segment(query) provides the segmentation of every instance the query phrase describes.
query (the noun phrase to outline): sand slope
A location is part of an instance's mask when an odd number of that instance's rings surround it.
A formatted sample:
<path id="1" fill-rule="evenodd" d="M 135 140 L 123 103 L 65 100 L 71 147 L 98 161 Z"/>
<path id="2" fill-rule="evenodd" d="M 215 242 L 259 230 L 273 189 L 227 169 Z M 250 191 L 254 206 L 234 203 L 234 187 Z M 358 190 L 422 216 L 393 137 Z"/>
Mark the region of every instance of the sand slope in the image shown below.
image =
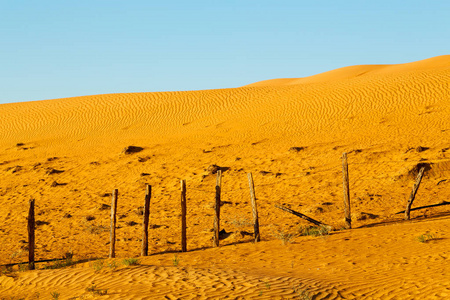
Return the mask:
<path id="1" fill-rule="evenodd" d="M 26 220 L 28 199 L 35 198 L 37 215 L 37 259 L 59 258 L 72 249 L 75 261 L 107 257 L 110 193 L 115 188 L 119 189 L 117 260 L 140 255 L 141 218 L 136 209 L 143 204 L 146 183 L 153 186 L 151 209 L 150 252 L 155 255 L 142 260 L 141 266 L 94 273 L 88 262 L 71 269 L 47 270 L 19 273 L 17 279 L 0 276 L 0 296 L 18 296 L 40 291 L 47 296 L 59 286 L 63 298 L 81 297 L 92 280 L 108 289 L 107 298 L 160 299 L 164 296 L 170 299 L 209 298 L 292 298 L 296 295 L 292 287 L 300 286 L 318 299 L 445 298 L 448 293 L 448 280 L 444 277 L 448 256 L 449 206 L 441 205 L 411 212 L 414 222 L 401 222 L 403 210 L 419 164 L 428 164 L 414 207 L 437 204 L 450 200 L 450 56 L 442 56 L 407 64 L 347 67 L 305 78 L 268 80 L 240 88 L 186 92 L 111 94 L 0 105 L 0 264 L 26 261 Z M 282 204 L 338 228 L 342 227 L 342 180 L 340 156 L 348 151 L 354 228 L 376 223 L 386 225 L 338 232 L 326 238 L 294 237 L 293 244 L 281 245 L 279 232 L 294 234 L 306 222 L 274 208 L 274 204 Z M 215 176 L 206 170 L 212 163 L 228 168 L 223 174 L 222 228 L 233 234 L 221 241 L 223 248 L 211 249 Z M 188 249 L 194 251 L 180 255 L 180 267 L 172 266 L 173 251 L 179 251 L 179 179 L 186 179 L 188 186 Z M 252 233 L 250 201 L 247 179 L 247 172 L 252 172 L 255 181 L 263 243 L 254 245 L 246 232 Z M 424 245 L 415 238 L 429 231 L 440 238 Z M 144 147 L 143 152 L 127 155 L 121 151 L 128 145 Z"/>
<path id="2" fill-rule="evenodd" d="M 96 261 L 79 265 L 68 269 L 48 270 L 20 273 L 14 278 L 2 276 L 0 280 L 4 295 L 32 298 L 38 296 L 47 300 L 52 292 L 59 292 L 64 299 L 90 299 L 95 295 L 85 289 L 93 285 L 99 290 L 107 290 L 107 295 L 101 297 L 107 299 L 249 299 L 308 299 L 313 296 L 318 299 L 447 299 L 450 295 L 449 282 L 448 246 L 449 223 L 448 216 L 409 224 L 395 224 L 339 232 L 327 237 L 307 238 L 295 238 L 290 244 L 284 245 L 278 241 L 265 242 L 255 245 L 251 243 L 225 246 L 220 249 L 209 249 L 178 254 L 168 253 L 143 258 L 138 266 L 125 267 L 120 265 L 121 259 L 105 260 L 102 267 L 94 268 Z M 417 243 L 416 236 L 424 232 L 433 233 L 441 238 L 424 244 Z M 176 256 L 180 262 L 175 267 L 173 261 Z M 115 261 L 118 268 L 108 267 Z"/>
<path id="3" fill-rule="evenodd" d="M 449 55 L 445 55 L 410 63 L 391 65 L 359 65 L 346 67 L 334 70 L 303 78 L 273 79 L 254 83 L 246 86 L 272 86 L 289 85 L 315 83 L 328 83 L 331 81 L 337 81 L 350 80 L 361 76 L 365 77 L 375 75 L 396 75 L 400 73 L 418 73 L 426 71 L 449 70 L 450 59 Z"/>

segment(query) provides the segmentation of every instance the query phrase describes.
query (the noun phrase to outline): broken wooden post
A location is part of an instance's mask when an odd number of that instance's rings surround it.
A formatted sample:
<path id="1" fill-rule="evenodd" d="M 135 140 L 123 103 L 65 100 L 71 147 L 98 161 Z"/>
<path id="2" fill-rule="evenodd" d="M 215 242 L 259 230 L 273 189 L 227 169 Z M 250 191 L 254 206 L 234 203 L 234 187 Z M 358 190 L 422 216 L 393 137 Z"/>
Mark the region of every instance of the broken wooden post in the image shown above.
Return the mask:
<path id="1" fill-rule="evenodd" d="M 186 180 L 181 180 L 181 242 L 182 252 L 186 252 L 187 250 L 186 226 Z"/>
<path id="2" fill-rule="evenodd" d="M 143 216 L 143 233 L 141 249 L 141 256 L 147 256 L 148 254 L 148 237 L 149 217 L 150 210 L 151 190 L 151 185 L 147 185 L 146 187 L 146 191 L 144 207 Z"/>
<path id="3" fill-rule="evenodd" d="M 28 242 L 29 258 L 29 262 L 28 266 L 29 270 L 34 270 L 35 268 L 35 199 L 30 199 L 29 202 L 28 224 Z"/>
<path id="4" fill-rule="evenodd" d="M 405 211 L 405 220 L 410 220 L 410 212 L 412 204 L 415 198 L 416 194 L 421 182 L 425 169 L 425 167 L 422 167 L 419 172 L 417 176 L 416 180 L 409 198 L 407 202 L 406 208 Z"/>
<path id="5" fill-rule="evenodd" d="M 343 175 L 343 185 L 344 199 L 344 203 L 345 223 L 347 228 L 351 228 L 351 216 L 350 199 L 349 178 L 348 169 L 347 154 L 348 153 L 344 152 L 342 157 Z"/>
<path id="6" fill-rule="evenodd" d="M 282 206 L 276 205 L 275 206 L 275 207 L 290 213 L 295 215 L 308 221 L 318 226 L 322 226 L 330 230 L 332 229 L 332 227 L 321 222 L 313 219 L 303 214 L 288 208 Z"/>
<path id="7" fill-rule="evenodd" d="M 259 224 L 258 213 L 257 209 L 255 192 L 254 185 L 253 176 L 252 178 L 252 173 L 248 173 L 248 178 L 250 190 L 252 209 L 253 218 L 254 230 L 254 236 L 255 242 L 259 242 L 260 241 Z"/>
<path id="8" fill-rule="evenodd" d="M 115 251 L 116 231 L 116 213 L 118 194 L 118 189 L 114 189 L 112 196 L 111 214 L 111 218 L 110 239 L 110 247 L 109 258 L 115 258 Z"/>
<path id="9" fill-rule="evenodd" d="M 217 173 L 216 185 L 215 190 L 216 188 L 215 201 L 215 205 L 214 226 L 214 242 L 213 246 L 215 247 L 219 247 L 219 241 L 220 221 L 220 214 L 221 194 L 221 170 L 218 170 Z"/>

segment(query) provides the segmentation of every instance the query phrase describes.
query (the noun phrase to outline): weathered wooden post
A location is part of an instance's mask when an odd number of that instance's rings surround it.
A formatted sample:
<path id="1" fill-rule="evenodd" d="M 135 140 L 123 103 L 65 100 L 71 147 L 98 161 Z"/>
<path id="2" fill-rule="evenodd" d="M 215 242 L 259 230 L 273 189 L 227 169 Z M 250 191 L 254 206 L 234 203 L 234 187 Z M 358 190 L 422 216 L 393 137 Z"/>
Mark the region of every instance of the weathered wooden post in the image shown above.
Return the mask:
<path id="1" fill-rule="evenodd" d="M 253 218 L 254 230 L 254 234 L 255 242 L 259 242 L 260 241 L 259 224 L 258 213 L 257 209 L 255 191 L 254 187 L 254 183 L 252 175 L 252 173 L 248 173 L 248 178 L 250 190 L 252 209 Z"/>
<path id="2" fill-rule="evenodd" d="M 110 239 L 110 249 L 109 258 L 115 258 L 115 251 L 116 231 L 116 213 L 118 194 L 118 189 L 114 189 L 112 196 L 111 214 L 111 218 Z"/>
<path id="3" fill-rule="evenodd" d="M 299 217 L 318 226 L 321 226 L 327 229 L 327 230 L 331 230 L 334 228 L 321 222 L 311 218 L 303 214 L 288 208 L 282 206 L 276 205 L 275 206 L 275 207 L 290 213 Z"/>
<path id="4" fill-rule="evenodd" d="M 148 254 L 148 236 L 149 216 L 150 210 L 151 190 L 151 185 L 147 185 L 146 187 L 146 191 L 144 207 L 143 220 L 143 232 L 142 241 L 141 252 L 141 256 L 147 256 Z"/>
<path id="5" fill-rule="evenodd" d="M 419 172 L 417 176 L 416 180 L 409 198 L 407 202 L 406 208 L 405 211 L 405 220 L 410 220 L 410 211 L 412 204 L 414 200 L 419 187 L 425 170 L 425 167 L 422 167 Z"/>
<path id="6" fill-rule="evenodd" d="M 221 194 L 221 170 L 218 170 L 217 173 L 216 185 L 215 206 L 214 228 L 214 247 L 219 247 L 219 241 L 220 221 L 220 214 Z"/>
<path id="7" fill-rule="evenodd" d="M 28 266 L 29 270 L 34 270 L 35 268 L 35 200 L 33 199 L 32 198 L 29 202 L 28 224 L 28 240 L 29 258 L 29 262 Z"/>
<path id="8" fill-rule="evenodd" d="M 181 180 L 181 240 L 182 252 L 186 252 L 187 250 L 186 226 L 186 180 Z"/>
<path id="9" fill-rule="evenodd" d="M 344 201 L 345 222 L 347 228 L 351 228 L 351 218 L 350 197 L 349 180 L 348 165 L 347 158 L 347 154 L 348 153 L 344 152 L 342 157 L 343 175 L 343 181 Z"/>

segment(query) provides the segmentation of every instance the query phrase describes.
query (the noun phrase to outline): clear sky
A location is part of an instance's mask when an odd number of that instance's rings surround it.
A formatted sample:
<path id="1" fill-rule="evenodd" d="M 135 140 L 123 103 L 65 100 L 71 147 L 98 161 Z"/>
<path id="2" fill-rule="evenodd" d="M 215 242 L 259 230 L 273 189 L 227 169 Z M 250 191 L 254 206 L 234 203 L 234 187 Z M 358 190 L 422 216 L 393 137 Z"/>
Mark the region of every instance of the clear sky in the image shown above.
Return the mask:
<path id="1" fill-rule="evenodd" d="M 38 100 L 107 93 L 193 90 L 237 87 L 261 80 L 292 77 L 303 77 L 350 65 L 404 63 L 450 53 L 450 1 L 416 0 L 373 0 L 369 1 L 335 0 L 330 1 L 236 0 L 173 1 L 131 0 L 58 0 L 50 1 L 0 0 L 0 103 Z"/>

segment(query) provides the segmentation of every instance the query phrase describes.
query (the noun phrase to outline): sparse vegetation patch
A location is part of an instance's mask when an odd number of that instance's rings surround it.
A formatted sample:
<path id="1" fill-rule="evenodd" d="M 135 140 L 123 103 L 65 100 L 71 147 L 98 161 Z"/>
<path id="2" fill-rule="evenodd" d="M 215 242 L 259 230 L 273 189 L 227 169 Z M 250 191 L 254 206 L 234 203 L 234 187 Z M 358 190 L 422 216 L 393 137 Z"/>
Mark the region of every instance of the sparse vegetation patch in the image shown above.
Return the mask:
<path id="1" fill-rule="evenodd" d="M 92 223 L 87 223 L 85 218 L 84 228 L 84 232 L 85 231 L 91 234 L 99 234 L 105 232 L 106 232 L 110 229 L 108 227 L 103 225 Z"/>
<path id="2" fill-rule="evenodd" d="M 71 259 L 73 258 L 69 257 L 63 260 L 56 260 L 51 264 L 44 266 L 43 269 L 58 269 L 68 267 L 73 265 L 76 263 Z"/>
<path id="3" fill-rule="evenodd" d="M 313 298 L 307 290 L 303 290 L 299 287 L 301 286 L 293 286 L 293 290 L 295 295 L 295 299 L 307 300 L 311 300 Z"/>
<path id="4" fill-rule="evenodd" d="M 97 272 L 101 270 L 102 268 L 103 270 L 104 264 L 104 260 L 97 260 L 92 263 L 92 265 L 93 269 Z"/>
<path id="5" fill-rule="evenodd" d="M 94 295 L 100 295 L 98 296 L 106 295 L 107 293 L 107 289 L 101 289 L 97 288 L 97 287 L 93 281 L 91 284 L 91 285 L 86 288 L 86 292 L 92 293 Z"/>
<path id="6" fill-rule="evenodd" d="M 237 227 L 253 226 L 253 222 L 249 219 L 243 216 L 234 216 L 230 221 L 231 224 Z"/>
<path id="7" fill-rule="evenodd" d="M 288 243 L 290 243 L 294 235 L 290 233 L 286 232 L 282 230 L 276 229 L 278 230 L 276 230 L 272 232 L 272 236 L 273 236 L 278 239 L 282 241 L 283 245 L 285 245 Z"/>
<path id="8" fill-rule="evenodd" d="M 426 243 L 432 240 L 436 240 L 438 238 L 435 235 L 427 233 L 428 234 L 423 234 L 417 237 L 417 240 L 422 243 Z"/>
<path id="9" fill-rule="evenodd" d="M 172 260 L 174 266 L 178 266 L 180 260 L 176 254 L 175 254 Z"/>
<path id="10" fill-rule="evenodd" d="M 127 258 L 122 261 L 123 265 L 128 266 L 134 265 L 138 265 L 139 263 L 139 259 L 135 258 Z"/>
<path id="11" fill-rule="evenodd" d="M 299 234 L 302 236 L 322 236 L 329 235 L 330 230 L 328 227 L 322 226 L 300 226 L 299 229 Z"/>
<path id="12" fill-rule="evenodd" d="M 50 293 L 50 294 L 53 300 L 54 299 L 56 300 L 59 299 L 60 295 L 61 294 L 55 291 L 53 292 Z"/>

